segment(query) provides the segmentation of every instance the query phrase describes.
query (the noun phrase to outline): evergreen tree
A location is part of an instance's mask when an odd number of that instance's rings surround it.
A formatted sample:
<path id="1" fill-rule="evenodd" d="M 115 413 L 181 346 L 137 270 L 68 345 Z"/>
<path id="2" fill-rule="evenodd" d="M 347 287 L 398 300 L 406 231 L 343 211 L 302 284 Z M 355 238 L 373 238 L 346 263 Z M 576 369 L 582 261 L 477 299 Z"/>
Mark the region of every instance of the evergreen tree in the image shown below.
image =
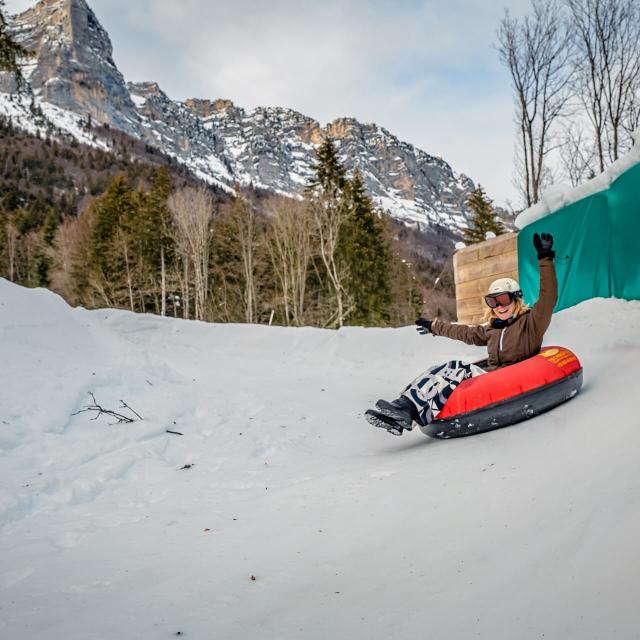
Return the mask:
<path id="1" fill-rule="evenodd" d="M 149 190 L 145 192 L 141 190 L 131 195 L 131 208 L 124 208 L 121 223 L 130 252 L 128 256 L 131 281 L 136 290 L 137 305 L 144 312 L 152 308 L 158 313 L 166 314 L 167 274 L 175 259 L 175 246 L 170 231 L 170 220 L 171 216 L 168 205 L 168 200 L 172 187 L 170 175 L 165 167 L 160 167 L 153 173 Z"/>
<path id="2" fill-rule="evenodd" d="M 322 261 L 335 304 L 330 305 L 330 322 L 341 326 L 346 320 L 351 324 L 378 325 L 388 321 L 391 296 L 390 269 L 391 256 L 383 224 L 373 208 L 372 202 L 367 194 L 361 174 L 357 171 L 351 180 L 346 178 L 346 172 L 339 160 L 333 142 L 328 137 L 317 150 L 316 174 L 307 191 L 311 199 Z"/>
<path id="3" fill-rule="evenodd" d="M 326 197 L 337 199 L 344 188 L 346 180 L 346 171 L 339 161 L 334 143 L 331 138 L 327 137 L 320 146 L 316 152 L 317 158 L 317 163 L 314 177 L 307 189 L 308 192 L 316 193 L 320 190 Z"/>
<path id="4" fill-rule="evenodd" d="M 238 206 L 235 202 L 230 206 L 226 208 L 215 223 L 215 232 L 212 239 L 213 247 L 212 269 L 213 285 L 215 297 L 222 302 L 214 310 L 213 320 L 220 322 L 243 322 L 243 315 L 241 309 L 241 259 L 237 243 L 238 227 L 236 215 L 238 211 Z"/>
<path id="5" fill-rule="evenodd" d="M 108 303 L 119 306 L 124 305 L 133 306 L 131 291 L 131 272 L 132 244 L 128 229 L 135 214 L 137 204 L 124 176 L 117 176 L 110 184 L 105 194 L 96 202 L 94 212 L 94 221 L 89 244 L 88 261 L 95 285 Z"/>
<path id="6" fill-rule="evenodd" d="M 478 186 L 470 194 L 467 204 L 472 213 L 469 227 L 463 231 L 463 239 L 466 244 L 472 244 L 485 241 L 487 232 L 492 232 L 498 235 L 505 233 L 504 225 L 498 220 L 490 199 L 486 195 L 482 187 Z"/>
<path id="7" fill-rule="evenodd" d="M 391 251 L 390 277 L 392 284 L 389 324 L 393 326 L 405 326 L 412 323 L 421 314 L 423 303 L 422 279 L 418 280 L 413 260 L 421 260 L 416 253 L 406 255 L 412 255 L 412 261 L 408 260 L 399 250 L 397 236 L 388 219 L 384 221 L 386 234 Z"/>
<path id="8" fill-rule="evenodd" d="M 43 237 L 44 241 L 48 246 L 52 245 L 59 222 L 59 217 L 55 210 L 51 208 L 44 221 L 43 226 Z"/>
<path id="9" fill-rule="evenodd" d="M 26 284 L 32 287 L 47 287 L 49 284 L 49 261 L 43 249 L 43 247 L 37 244 L 33 255 L 29 261 L 29 267 L 27 275 Z"/>
<path id="10" fill-rule="evenodd" d="M 345 226 L 341 246 L 345 260 L 349 266 L 348 290 L 353 301 L 353 309 L 349 317 L 349 324 L 379 325 L 385 323 L 389 317 L 389 307 L 391 298 L 390 265 L 391 257 L 382 222 L 374 210 L 372 202 L 366 191 L 360 172 L 356 171 L 352 179 L 346 183 L 344 195 L 349 213 Z"/>
<path id="11" fill-rule="evenodd" d="M 167 203 L 172 187 L 171 179 L 166 167 L 161 167 L 153 174 L 149 191 L 145 193 L 139 193 L 137 210 L 134 216 L 130 221 L 130 231 L 134 239 L 136 252 L 141 258 L 145 266 L 158 274 L 160 270 L 163 250 L 167 260 L 173 249 L 173 241 L 170 234 L 170 223 L 171 215 Z"/>

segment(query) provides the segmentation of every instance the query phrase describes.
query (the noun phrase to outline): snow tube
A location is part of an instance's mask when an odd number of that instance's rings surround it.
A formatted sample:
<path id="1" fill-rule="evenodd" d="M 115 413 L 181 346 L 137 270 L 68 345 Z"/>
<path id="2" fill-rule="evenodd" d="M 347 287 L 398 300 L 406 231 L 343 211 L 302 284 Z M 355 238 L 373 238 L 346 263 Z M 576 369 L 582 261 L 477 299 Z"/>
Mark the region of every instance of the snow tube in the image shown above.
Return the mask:
<path id="1" fill-rule="evenodd" d="M 575 396 L 582 386 L 582 367 L 577 357 L 568 349 L 556 346 L 543 347 L 540 353 L 523 361 L 461 382 L 454 390 L 435 421 L 419 428 L 427 435 L 436 438 L 450 438 L 475 434 L 514 424 L 549 410 Z M 484 361 L 476 363 L 480 366 L 487 365 Z"/>

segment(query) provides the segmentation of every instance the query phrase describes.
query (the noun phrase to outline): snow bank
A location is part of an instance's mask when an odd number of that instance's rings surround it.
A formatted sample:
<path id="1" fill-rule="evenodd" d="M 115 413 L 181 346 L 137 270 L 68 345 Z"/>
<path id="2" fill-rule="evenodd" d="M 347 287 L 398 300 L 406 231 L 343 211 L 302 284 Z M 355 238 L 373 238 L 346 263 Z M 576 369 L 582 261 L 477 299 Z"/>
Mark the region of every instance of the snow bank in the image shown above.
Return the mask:
<path id="1" fill-rule="evenodd" d="M 0 502 L 0 637 L 57 640 L 170 637 L 244 639 L 377 638 L 627 638 L 636 635 L 640 561 L 636 548 L 640 521 L 640 478 L 637 474 L 640 302 L 595 299 L 555 315 L 546 342 L 566 345 L 581 357 L 585 370 L 585 390 L 572 401 L 521 425 L 455 441 L 433 441 L 415 432 L 397 439 L 367 425 L 361 413 L 379 397 L 391 397 L 424 367 L 450 357 L 475 358 L 483 350 L 440 338 L 418 336 L 412 328 L 320 330 L 241 325 L 215 325 L 108 310 L 72 309 L 49 291 L 23 289 L 0 279 L 0 480 L 3 490 Z M 122 399 L 144 418 L 125 425 L 77 411 L 87 405 L 89 390 L 105 408 L 117 409 Z"/>
<path id="2" fill-rule="evenodd" d="M 532 223 L 573 203 L 607 189 L 617 178 L 633 166 L 640 162 L 640 128 L 637 129 L 633 137 L 636 142 L 630 151 L 611 165 L 602 173 L 590 180 L 576 187 L 560 184 L 549 186 L 542 195 L 539 202 L 520 213 L 515 220 L 516 228 L 521 229 Z"/>

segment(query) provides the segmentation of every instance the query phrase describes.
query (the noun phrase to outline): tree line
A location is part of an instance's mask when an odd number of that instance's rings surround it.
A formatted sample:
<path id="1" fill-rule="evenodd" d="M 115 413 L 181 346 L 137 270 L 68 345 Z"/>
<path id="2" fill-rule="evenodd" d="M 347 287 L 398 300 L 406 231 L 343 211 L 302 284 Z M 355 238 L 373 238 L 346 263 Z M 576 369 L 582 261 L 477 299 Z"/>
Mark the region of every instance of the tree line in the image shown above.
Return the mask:
<path id="1" fill-rule="evenodd" d="M 22 284 L 50 286 L 72 303 L 92 308 L 105 306 L 207 321 L 276 323 L 289 326 L 399 325 L 411 322 L 422 307 L 423 286 L 408 261 L 401 256 L 389 217 L 375 209 L 358 172 L 348 177 L 329 138 L 319 148 L 315 177 L 299 199 L 263 195 L 238 189 L 236 197 L 221 196 L 202 184 L 177 184 L 165 166 L 156 167 L 147 179 L 134 181 L 123 173 L 112 178 L 101 196 L 90 197 L 81 215 L 48 215 L 36 222 L 20 208 L 10 211 L 0 206 L 0 274 Z"/>
<path id="2" fill-rule="evenodd" d="M 520 20 L 506 11 L 497 32 L 497 48 L 500 59 L 509 72 L 514 96 L 517 131 L 517 143 L 515 183 L 526 207 L 537 202 L 545 186 L 559 178 L 568 180 L 574 186 L 602 171 L 631 147 L 634 133 L 640 123 L 640 3 L 636 0 L 532 0 L 530 13 Z"/>

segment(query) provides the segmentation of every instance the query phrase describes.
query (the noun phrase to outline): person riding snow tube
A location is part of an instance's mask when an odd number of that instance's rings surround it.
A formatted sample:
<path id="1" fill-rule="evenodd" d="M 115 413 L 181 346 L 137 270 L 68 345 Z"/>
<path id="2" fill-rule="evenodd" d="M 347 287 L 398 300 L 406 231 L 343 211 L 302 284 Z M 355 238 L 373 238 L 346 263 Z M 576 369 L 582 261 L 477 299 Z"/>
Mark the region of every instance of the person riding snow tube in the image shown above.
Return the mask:
<path id="1" fill-rule="evenodd" d="M 485 322 L 477 325 L 463 325 L 420 317 L 416 322 L 418 332 L 423 335 L 445 336 L 468 344 L 487 347 L 487 360 L 481 365 L 455 360 L 433 367 L 422 373 L 406 386 L 398 398 L 392 401 L 378 400 L 375 410 L 371 409 L 365 412 L 365 417 L 370 424 L 384 429 L 394 435 L 402 435 L 403 431 L 412 429 L 415 421 L 423 428 L 437 420 L 447 401 L 457 386 L 465 380 L 521 362 L 534 356 L 540 352 L 544 335 L 550 323 L 553 309 L 557 300 L 557 281 L 554 262 L 553 238 L 551 234 L 534 234 L 533 242 L 538 258 L 540 281 L 540 293 L 537 302 L 530 308 L 523 301 L 519 284 L 513 278 L 500 278 L 491 283 L 484 299 L 486 305 Z"/>
<path id="2" fill-rule="evenodd" d="M 443 439 L 476 434 L 516 423 L 533 417 L 551 409 L 576 395 L 582 386 L 583 372 L 579 359 L 570 350 L 560 346 L 544 346 L 539 354 L 512 365 L 492 370 L 484 375 L 465 379 L 454 389 L 436 418 L 427 424 L 419 424 L 421 432 L 431 437 Z"/>

